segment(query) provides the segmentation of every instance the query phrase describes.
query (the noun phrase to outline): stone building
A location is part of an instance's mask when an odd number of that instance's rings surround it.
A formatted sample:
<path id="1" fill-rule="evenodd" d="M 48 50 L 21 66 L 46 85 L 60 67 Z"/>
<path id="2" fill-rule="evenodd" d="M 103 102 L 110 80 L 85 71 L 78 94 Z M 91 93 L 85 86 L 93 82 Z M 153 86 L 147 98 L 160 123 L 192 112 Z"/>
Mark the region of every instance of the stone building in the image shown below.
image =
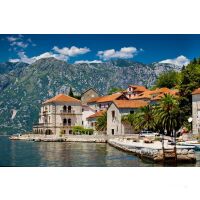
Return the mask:
<path id="1" fill-rule="evenodd" d="M 95 132 L 97 134 L 102 134 L 103 133 L 104 135 L 104 132 L 99 132 L 97 133 L 95 126 L 96 126 L 97 120 L 99 117 L 103 116 L 106 112 L 106 110 L 100 110 L 102 111 L 97 111 L 97 112 L 93 114 L 88 117 L 87 118 L 88 124 L 88 128 L 92 128 Z"/>
<path id="2" fill-rule="evenodd" d="M 107 111 L 107 134 L 110 135 L 115 135 L 134 134 L 133 129 L 130 125 L 126 123 L 122 123 L 122 117 L 125 115 L 133 113 L 138 109 L 147 105 L 149 104 L 145 101 L 141 100 L 115 100 L 109 107 Z"/>
<path id="3" fill-rule="evenodd" d="M 200 132 L 200 88 L 199 88 L 195 90 L 194 90 L 192 94 L 192 130 L 193 134 L 199 134 Z"/>
<path id="4" fill-rule="evenodd" d="M 107 109 L 111 104 L 114 100 L 126 100 L 128 99 L 125 95 L 120 92 L 116 93 L 115 93 L 111 95 L 109 95 L 93 98 L 88 101 L 87 104 L 88 105 L 94 109 L 94 110 L 98 111 L 103 110 L 107 110 Z"/>
<path id="5" fill-rule="evenodd" d="M 98 97 L 99 95 L 97 91 L 95 89 L 91 88 L 82 93 L 81 98 L 81 99 L 82 104 L 87 104 L 88 100 L 90 100 L 92 98 Z"/>
<path id="6" fill-rule="evenodd" d="M 50 134 L 57 134 L 55 135 L 64 134 L 72 134 L 72 130 L 73 126 L 82 125 L 82 108 L 81 101 L 71 97 L 64 94 L 60 94 L 50 99 L 49 99 L 42 103 L 41 110 L 39 116 L 39 123 L 33 126 L 33 132 L 37 133 Z"/>
<path id="7" fill-rule="evenodd" d="M 82 126 L 85 128 L 91 128 L 91 125 L 89 121 L 88 122 L 88 117 L 94 114 L 95 114 L 96 111 L 92 108 L 87 105 L 82 105 Z"/>

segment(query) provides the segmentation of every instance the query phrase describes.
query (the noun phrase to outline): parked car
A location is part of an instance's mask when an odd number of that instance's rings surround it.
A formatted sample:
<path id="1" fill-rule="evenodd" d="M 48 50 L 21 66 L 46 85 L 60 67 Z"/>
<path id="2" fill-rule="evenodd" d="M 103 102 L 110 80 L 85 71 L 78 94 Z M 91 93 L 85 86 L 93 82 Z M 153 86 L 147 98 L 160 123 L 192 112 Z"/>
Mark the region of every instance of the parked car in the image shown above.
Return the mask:
<path id="1" fill-rule="evenodd" d="M 140 137 L 148 137 L 148 136 L 150 137 L 155 136 L 153 137 L 157 136 L 161 136 L 160 135 L 159 133 L 151 132 L 153 131 L 144 130 L 139 133 Z"/>

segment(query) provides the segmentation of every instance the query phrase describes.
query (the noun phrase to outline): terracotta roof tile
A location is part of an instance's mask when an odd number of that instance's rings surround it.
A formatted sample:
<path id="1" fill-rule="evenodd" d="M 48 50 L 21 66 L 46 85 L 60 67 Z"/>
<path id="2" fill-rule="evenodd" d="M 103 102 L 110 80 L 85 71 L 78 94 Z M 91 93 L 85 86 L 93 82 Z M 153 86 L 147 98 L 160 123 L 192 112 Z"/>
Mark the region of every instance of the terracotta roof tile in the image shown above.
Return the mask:
<path id="1" fill-rule="evenodd" d="M 141 100 L 115 100 L 114 103 L 118 108 L 138 108 L 143 107 L 149 104 L 145 101 Z"/>
<path id="2" fill-rule="evenodd" d="M 89 103 L 93 103 L 100 99 L 102 97 L 94 97 L 90 99 L 86 102 Z"/>
<path id="3" fill-rule="evenodd" d="M 133 88 L 135 92 L 140 92 L 145 91 L 148 89 L 146 87 L 138 85 L 130 85 L 128 86 Z"/>
<path id="4" fill-rule="evenodd" d="M 111 102 L 115 100 L 124 94 L 121 93 L 119 92 L 117 93 L 115 93 L 111 95 L 104 96 L 97 100 L 98 103 L 109 102 Z"/>
<path id="5" fill-rule="evenodd" d="M 64 94 L 61 94 L 57 95 L 54 97 L 45 101 L 44 103 L 43 101 L 43 104 L 55 102 L 70 102 L 71 103 L 72 102 L 81 103 L 81 101 L 75 98 L 68 96 Z"/>
<path id="6" fill-rule="evenodd" d="M 88 117 L 87 118 L 87 119 L 96 118 L 103 116 L 103 114 L 107 111 L 105 110 L 101 111 L 99 111 L 93 114 Z"/>
<path id="7" fill-rule="evenodd" d="M 195 89 L 192 93 L 193 95 L 198 94 L 200 94 L 200 88 Z"/>

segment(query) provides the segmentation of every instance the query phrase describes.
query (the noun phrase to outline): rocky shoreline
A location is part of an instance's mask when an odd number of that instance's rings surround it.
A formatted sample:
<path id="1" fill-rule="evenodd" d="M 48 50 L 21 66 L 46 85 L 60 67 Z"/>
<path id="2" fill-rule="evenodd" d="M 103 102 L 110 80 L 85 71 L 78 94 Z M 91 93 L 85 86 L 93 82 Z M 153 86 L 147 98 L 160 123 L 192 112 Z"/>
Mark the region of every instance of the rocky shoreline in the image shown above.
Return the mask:
<path id="1" fill-rule="evenodd" d="M 22 134 L 11 136 L 10 137 L 11 140 L 21 140 L 39 142 L 87 142 L 102 143 L 106 143 L 109 139 L 116 138 L 131 138 L 133 139 L 139 136 L 131 135 L 125 135 L 127 136 L 121 135 L 116 136 L 100 135 L 66 135 L 62 136 L 50 135 L 39 134 L 35 134 L 29 133 L 31 134 Z"/>
<path id="2" fill-rule="evenodd" d="M 139 142 L 130 141 L 119 139 L 112 139 L 108 140 L 108 142 L 110 145 L 114 147 L 122 150 L 128 152 L 132 153 L 137 156 L 144 160 L 147 159 L 152 161 L 156 163 L 161 163 L 164 161 L 163 152 L 161 146 L 155 145 L 142 144 L 142 145 L 137 143 Z M 177 147 L 177 162 L 182 163 L 194 163 L 196 162 L 196 158 L 194 148 L 192 147 Z M 165 161 L 170 162 L 171 162 L 175 159 L 174 158 L 173 146 L 170 147 L 169 144 L 166 149 L 165 156 Z"/>

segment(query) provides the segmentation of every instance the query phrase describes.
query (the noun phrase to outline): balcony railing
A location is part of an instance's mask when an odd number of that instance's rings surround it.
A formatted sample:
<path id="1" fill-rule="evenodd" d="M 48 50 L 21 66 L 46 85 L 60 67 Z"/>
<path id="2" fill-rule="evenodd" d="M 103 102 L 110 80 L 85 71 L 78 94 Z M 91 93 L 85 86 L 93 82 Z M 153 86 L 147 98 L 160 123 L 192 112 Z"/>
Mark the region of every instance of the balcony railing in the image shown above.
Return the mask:
<path id="1" fill-rule="evenodd" d="M 60 123 L 60 126 L 67 127 L 71 127 L 73 125 L 70 123 Z"/>
<path id="2" fill-rule="evenodd" d="M 63 114 L 75 114 L 75 110 L 60 110 L 60 113 Z"/>

